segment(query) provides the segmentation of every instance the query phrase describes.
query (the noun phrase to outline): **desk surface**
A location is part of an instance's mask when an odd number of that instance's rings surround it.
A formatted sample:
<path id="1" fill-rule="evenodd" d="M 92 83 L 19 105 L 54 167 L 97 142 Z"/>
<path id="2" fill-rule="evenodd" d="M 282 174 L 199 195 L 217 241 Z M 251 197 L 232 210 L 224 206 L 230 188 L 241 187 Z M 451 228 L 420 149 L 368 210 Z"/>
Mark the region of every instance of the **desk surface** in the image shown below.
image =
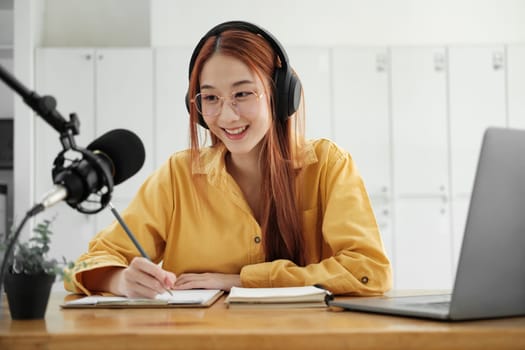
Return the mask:
<path id="1" fill-rule="evenodd" d="M 65 293 L 53 293 L 44 320 L 11 321 L 4 295 L 0 321 L 0 349 L 74 349 L 105 350 L 118 348 L 133 349 L 288 349 L 422 349 L 525 349 L 525 317 L 457 323 L 449 323 L 326 309 L 227 309 L 223 303 L 224 299 L 219 299 L 211 308 L 197 309 L 78 309 L 61 310 L 59 306 L 64 300 Z"/>

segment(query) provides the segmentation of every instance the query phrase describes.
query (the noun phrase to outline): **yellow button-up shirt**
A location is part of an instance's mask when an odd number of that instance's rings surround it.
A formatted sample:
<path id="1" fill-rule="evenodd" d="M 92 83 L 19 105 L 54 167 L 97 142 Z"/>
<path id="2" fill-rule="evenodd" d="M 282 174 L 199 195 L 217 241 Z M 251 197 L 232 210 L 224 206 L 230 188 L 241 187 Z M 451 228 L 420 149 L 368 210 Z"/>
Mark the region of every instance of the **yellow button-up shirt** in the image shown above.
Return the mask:
<path id="1" fill-rule="evenodd" d="M 288 260 L 265 261 L 261 229 L 237 184 L 227 171 L 225 164 L 226 150 L 223 145 L 202 150 L 200 166 L 191 166 L 190 151 L 177 152 L 146 180 L 129 206 L 121 215 L 154 263 L 162 262 L 162 267 L 177 274 L 212 272 L 239 275 L 243 287 L 276 287 L 320 284 L 336 294 L 379 294 L 389 289 L 392 283 L 391 270 L 364 184 L 350 155 L 328 140 L 307 141 L 301 192 L 305 246 L 308 259 L 306 266 L 299 266 Z M 108 266 L 127 266 L 139 253 L 119 224 L 115 222 L 96 235 L 90 243 L 88 252 L 79 258 L 73 278 L 65 282 L 66 289 L 75 292 L 91 293 L 82 285 L 82 271 Z"/>

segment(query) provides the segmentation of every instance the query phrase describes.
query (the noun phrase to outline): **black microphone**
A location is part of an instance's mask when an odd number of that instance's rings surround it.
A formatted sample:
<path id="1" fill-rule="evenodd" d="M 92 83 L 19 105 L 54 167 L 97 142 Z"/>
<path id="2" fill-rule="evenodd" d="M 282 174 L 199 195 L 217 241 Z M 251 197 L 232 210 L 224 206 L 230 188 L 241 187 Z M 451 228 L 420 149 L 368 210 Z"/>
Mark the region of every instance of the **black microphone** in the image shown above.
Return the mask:
<path id="1" fill-rule="evenodd" d="M 59 154 L 55 160 L 53 171 L 53 181 L 55 185 L 31 211 L 33 215 L 63 200 L 70 206 L 81 212 L 89 214 L 99 212 L 109 203 L 114 185 L 118 185 L 138 172 L 144 163 L 145 157 L 145 150 L 142 142 L 138 136 L 129 130 L 121 129 L 115 129 L 104 134 L 89 144 L 86 149 L 74 149 L 82 154 L 82 158 L 73 160 L 69 165 L 64 165 L 66 160 L 64 151 Z M 99 201 L 95 201 L 95 209 L 87 208 L 85 202 L 94 202 L 88 198 L 93 195 L 100 196 Z"/>

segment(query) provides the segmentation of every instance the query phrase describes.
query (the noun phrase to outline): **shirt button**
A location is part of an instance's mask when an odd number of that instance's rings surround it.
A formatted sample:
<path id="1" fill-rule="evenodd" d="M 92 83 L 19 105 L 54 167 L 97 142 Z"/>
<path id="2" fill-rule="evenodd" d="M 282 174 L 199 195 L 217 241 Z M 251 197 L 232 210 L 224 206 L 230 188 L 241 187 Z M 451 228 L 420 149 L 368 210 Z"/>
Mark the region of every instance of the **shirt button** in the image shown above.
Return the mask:
<path id="1" fill-rule="evenodd" d="M 363 284 L 367 284 L 369 280 L 368 277 L 365 276 L 361 278 L 361 281 Z"/>
<path id="2" fill-rule="evenodd" d="M 259 236 L 255 236 L 254 241 L 257 245 L 258 244 L 261 242 L 261 237 Z"/>

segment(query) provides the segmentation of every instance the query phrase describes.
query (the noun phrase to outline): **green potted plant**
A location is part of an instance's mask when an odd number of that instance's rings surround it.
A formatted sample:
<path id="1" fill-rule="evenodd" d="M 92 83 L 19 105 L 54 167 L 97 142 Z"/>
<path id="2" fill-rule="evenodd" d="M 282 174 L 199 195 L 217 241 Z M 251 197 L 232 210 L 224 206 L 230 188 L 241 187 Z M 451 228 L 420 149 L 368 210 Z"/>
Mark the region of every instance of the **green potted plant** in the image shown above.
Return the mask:
<path id="1" fill-rule="evenodd" d="M 24 242 L 17 242 L 15 246 L 15 250 L 8 263 L 8 267 L 4 282 L 7 297 L 12 319 L 40 319 L 44 317 L 50 293 L 51 288 L 57 276 L 61 278 L 69 278 L 64 271 L 64 267 L 72 268 L 75 264 L 67 262 L 65 258 L 61 261 L 47 257 L 47 253 L 49 252 L 52 232 L 50 228 L 52 221 L 46 219 L 36 225 L 33 230 L 34 234 L 30 239 Z M 5 244 L 2 250 L 5 250 Z"/>

